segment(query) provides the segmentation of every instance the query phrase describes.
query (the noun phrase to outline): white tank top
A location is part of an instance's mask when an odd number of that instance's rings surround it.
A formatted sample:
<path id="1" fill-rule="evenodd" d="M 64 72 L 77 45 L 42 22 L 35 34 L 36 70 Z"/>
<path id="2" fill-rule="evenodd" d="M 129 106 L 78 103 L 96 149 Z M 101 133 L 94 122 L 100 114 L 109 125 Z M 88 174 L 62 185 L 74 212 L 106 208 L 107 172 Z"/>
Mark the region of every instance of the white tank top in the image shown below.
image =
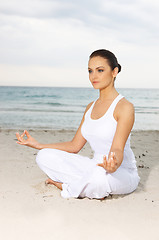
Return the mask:
<path id="1" fill-rule="evenodd" d="M 113 115 L 114 111 L 115 108 L 117 104 L 123 97 L 120 93 L 114 100 L 106 112 L 101 118 L 97 119 L 92 119 L 91 117 L 91 113 L 95 103 L 98 100 L 95 100 L 85 115 L 85 119 L 81 128 L 81 132 L 83 137 L 88 141 L 91 147 L 94 152 L 94 159 L 98 162 L 103 162 L 103 155 L 104 155 L 108 156 L 112 143 L 116 129 L 117 125 L 117 121 L 115 120 Z M 125 144 L 123 161 L 121 165 L 123 167 L 136 169 L 136 162 L 135 157 L 130 147 L 130 134 Z"/>

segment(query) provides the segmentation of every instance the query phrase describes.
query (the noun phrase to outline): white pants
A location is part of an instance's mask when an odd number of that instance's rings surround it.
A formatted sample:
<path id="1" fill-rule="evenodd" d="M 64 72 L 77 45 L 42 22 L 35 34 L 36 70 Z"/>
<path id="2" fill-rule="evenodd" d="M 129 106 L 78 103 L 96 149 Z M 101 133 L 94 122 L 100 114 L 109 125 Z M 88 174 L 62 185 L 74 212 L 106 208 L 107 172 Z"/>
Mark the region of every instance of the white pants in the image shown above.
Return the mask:
<path id="1" fill-rule="evenodd" d="M 108 173 L 105 169 L 101 167 L 96 165 L 97 163 L 96 159 L 91 159 L 87 157 L 82 156 L 78 154 L 70 153 L 63 151 L 55 149 L 43 149 L 38 152 L 36 160 L 39 166 L 52 180 L 63 183 L 62 186 L 61 196 L 65 198 L 74 197 L 82 197 L 95 198 L 99 199 L 107 196 L 110 194 L 125 194 L 133 192 L 137 187 L 140 179 L 136 169 L 130 169 L 124 168 L 120 166 L 114 173 Z"/>

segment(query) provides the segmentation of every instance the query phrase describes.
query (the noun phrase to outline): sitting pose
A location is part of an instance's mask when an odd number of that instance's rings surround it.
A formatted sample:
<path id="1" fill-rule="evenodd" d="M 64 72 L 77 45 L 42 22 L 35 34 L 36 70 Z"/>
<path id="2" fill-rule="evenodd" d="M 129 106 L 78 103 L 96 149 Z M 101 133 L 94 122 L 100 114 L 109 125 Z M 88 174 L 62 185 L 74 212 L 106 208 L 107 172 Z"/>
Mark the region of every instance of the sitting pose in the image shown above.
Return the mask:
<path id="1" fill-rule="evenodd" d="M 130 133 L 134 123 L 134 106 L 120 94 L 117 91 L 114 86 L 114 82 L 117 75 L 121 70 L 121 67 L 118 63 L 117 59 L 113 53 L 104 49 L 95 51 L 90 55 L 88 65 L 89 79 L 94 88 L 99 90 L 99 98 L 89 104 L 86 108 L 80 125 L 75 135 L 71 141 L 58 143 L 46 144 L 42 144 L 38 142 L 25 130 L 22 135 L 16 134 L 18 140 L 17 143 L 34 148 L 39 149 L 36 160 L 40 168 L 47 174 L 49 178 L 46 183 L 56 185 L 61 191 L 61 196 L 65 198 L 75 197 L 76 198 L 82 198 L 86 197 L 91 198 L 102 199 L 110 194 L 127 194 L 133 192 L 137 187 L 140 179 L 138 175 L 136 164 L 135 157 L 130 147 Z M 88 141 L 94 153 L 94 158 L 90 158 L 77 154 L 83 147 L 87 141 Z M 26 134 L 27 139 L 23 139 Z"/>

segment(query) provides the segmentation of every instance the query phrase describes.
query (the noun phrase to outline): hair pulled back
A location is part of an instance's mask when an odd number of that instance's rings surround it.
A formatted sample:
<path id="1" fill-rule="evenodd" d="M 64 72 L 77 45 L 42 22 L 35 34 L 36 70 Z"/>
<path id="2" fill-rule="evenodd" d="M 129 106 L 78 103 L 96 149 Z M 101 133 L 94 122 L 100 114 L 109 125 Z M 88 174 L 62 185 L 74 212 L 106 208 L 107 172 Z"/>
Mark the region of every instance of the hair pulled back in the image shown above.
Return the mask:
<path id="1" fill-rule="evenodd" d="M 118 62 L 116 57 L 113 53 L 108 50 L 104 49 L 100 49 L 98 50 L 97 50 L 93 52 L 92 53 L 89 58 L 98 57 L 98 56 L 103 58 L 107 60 L 108 63 L 112 70 L 116 67 L 118 67 L 118 74 L 121 70 L 121 66 Z"/>

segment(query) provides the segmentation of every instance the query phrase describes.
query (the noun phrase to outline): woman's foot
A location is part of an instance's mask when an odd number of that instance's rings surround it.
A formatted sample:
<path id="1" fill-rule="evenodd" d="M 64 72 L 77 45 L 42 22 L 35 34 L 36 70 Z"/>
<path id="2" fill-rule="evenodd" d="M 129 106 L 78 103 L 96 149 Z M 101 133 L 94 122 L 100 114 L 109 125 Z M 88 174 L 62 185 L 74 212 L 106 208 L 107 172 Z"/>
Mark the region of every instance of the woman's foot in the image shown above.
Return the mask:
<path id="1" fill-rule="evenodd" d="M 45 182 L 46 186 L 48 184 L 56 185 L 55 186 L 61 190 L 62 190 L 62 183 L 51 180 L 53 179 L 48 178 Z"/>
<path id="2" fill-rule="evenodd" d="M 46 186 L 48 184 L 54 184 L 56 182 L 51 179 L 49 177 L 45 182 Z"/>

